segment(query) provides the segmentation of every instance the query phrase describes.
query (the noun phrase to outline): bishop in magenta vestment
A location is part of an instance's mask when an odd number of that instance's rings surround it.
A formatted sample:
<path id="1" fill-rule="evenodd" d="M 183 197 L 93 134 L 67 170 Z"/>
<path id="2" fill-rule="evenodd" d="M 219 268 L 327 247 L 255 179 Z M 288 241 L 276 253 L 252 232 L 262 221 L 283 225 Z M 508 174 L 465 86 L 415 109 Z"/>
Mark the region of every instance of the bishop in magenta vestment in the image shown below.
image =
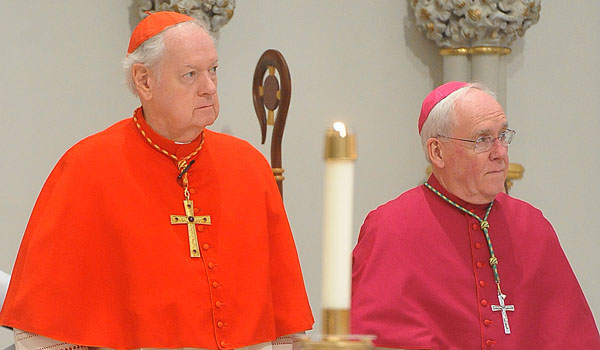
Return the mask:
<path id="1" fill-rule="evenodd" d="M 353 252 L 353 268 L 351 326 L 353 334 L 376 334 L 375 345 L 385 347 L 415 349 L 486 349 L 489 345 L 496 349 L 600 349 L 600 337 L 588 305 L 551 225 L 539 210 L 524 202 L 501 193 L 497 195 L 488 219 L 489 231 L 499 263 L 503 292 L 507 295 L 506 304 L 514 305 L 515 311 L 506 312 L 512 333 L 505 335 L 501 313 L 492 311 L 491 306 L 499 304 L 487 247 L 479 222 L 471 216 L 456 209 L 422 184 L 369 213 L 361 229 L 358 242 Z M 427 182 L 455 202 L 483 218 L 487 205 L 472 205 L 447 192 L 432 175 Z"/>

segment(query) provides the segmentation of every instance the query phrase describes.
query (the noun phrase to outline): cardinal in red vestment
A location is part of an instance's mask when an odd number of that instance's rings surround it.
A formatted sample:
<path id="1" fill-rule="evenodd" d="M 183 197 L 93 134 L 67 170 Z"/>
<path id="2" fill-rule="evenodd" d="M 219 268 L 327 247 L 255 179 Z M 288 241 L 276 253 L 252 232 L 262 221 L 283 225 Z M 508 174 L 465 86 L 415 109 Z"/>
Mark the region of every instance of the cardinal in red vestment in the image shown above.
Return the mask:
<path id="1" fill-rule="evenodd" d="M 353 252 L 351 327 L 353 333 L 376 335 L 375 345 L 383 347 L 410 349 L 460 350 L 573 349 L 600 350 L 600 336 L 589 307 L 552 227 L 541 211 L 522 201 L 504 194 L 504 186 L 508 165 L 508 147 L 515 133 L 509 126 L 504 112 L 489 90 L 483 85 L 460 82 L 449 82 L 432 91 L 423 102 L 418 127 L 426 156 L 434 171 L 425 184 L 412 189 L 369 213 L 361 229 L 358 242 Z"/>
<path id="2" fill-rule="evenodd" d="M 130 87 L 142 104 L 131 117 L 81 141 L 65 153 L 48 178 L 35 205 L 20 248 L 3 308 L 0 314 L 0 324 L 15 328 L 17 350 L 25 348 L 59 349 L 89 347 L 124 349 L 148 348 L 269 349 L 275 340 L 312 328 L 313 320 L 291 231 L 270 166 L 263 156 L 245 141 L 205 129 L 218 118 L 217 73 L 218 59 L 213 40 L 200 23 L 188 16 L 171 12 L 159 12 L 147 15 L 133 31 L 124 64 Z M 29 340 L 41 336 L 44 346 L 36 346 Z"/>

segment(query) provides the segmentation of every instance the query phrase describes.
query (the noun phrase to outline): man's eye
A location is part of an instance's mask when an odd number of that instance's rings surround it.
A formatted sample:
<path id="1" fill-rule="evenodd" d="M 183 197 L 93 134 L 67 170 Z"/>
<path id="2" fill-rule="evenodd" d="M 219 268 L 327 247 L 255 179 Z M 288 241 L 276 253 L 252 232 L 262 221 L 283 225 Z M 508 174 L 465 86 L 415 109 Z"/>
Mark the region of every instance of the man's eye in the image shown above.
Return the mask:
<path id="1" fill-rule="evenodd" d="M 218 66 L 213 66 L 215 67 L 211 67 L 210 70 L 211 73 L 216 73 Z"/>
<path id="2" fill-rule="evenodd" d="M 196 74 L 196 72 L 194 71 L 190 71 L 192 72 L 189 72 L 185 74 L 184 73 L 184 77 L 191 78 L 195 76 Z"/>
<path id="3" fill-rule="evenodd" d="M 476 139 L 476 143 L 480 144 L 484 144 L 489 143 L 493 140 L 492 139 L 490 136 L 481 136 Z"/>

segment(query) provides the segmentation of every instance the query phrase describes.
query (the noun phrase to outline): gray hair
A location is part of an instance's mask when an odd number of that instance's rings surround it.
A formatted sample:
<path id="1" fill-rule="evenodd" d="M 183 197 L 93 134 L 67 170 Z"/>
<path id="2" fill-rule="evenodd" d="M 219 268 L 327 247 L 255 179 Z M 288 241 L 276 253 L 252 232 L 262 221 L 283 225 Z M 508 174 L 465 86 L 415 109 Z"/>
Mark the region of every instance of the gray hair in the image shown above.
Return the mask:
<path id="1" fill-rule="evenodd" d="M 466 94 L 469 90 L 474 89 L 480 90 L 496 98 L 495 93 L 488 87 L 481 83 L 471 83 L 453 92 L 434 106 L 430 112 L 421 130 L 421 139 L 422 145 L 427 161 L 431 163 L 427 147 L 427 140 L 442 135 L 450 136 L 451 131 L 455 115 L 455 108 L 456 102 Z"/>
<path id="2" fill-rule="evenodd" d="M 132 75 L 132 69 L 135 64 L 141 64 L 149 68 L 156 69 L 156 65 L 161 59 L 164 52 L 164 37 L 167 32 L 175 28 L 182 28 L 191 27 L 193 25 L 201 28 L 210 34 L 205 25 L 199 20 L 196 19 L 179 23 L 168 27 L 159 33 L 148 39 L 138 46 L 134 52 L 126 55 L 122 62 L 122 65 L 125 71 L 125 83 L 132 93 L 137 96 L 137 90 Z"/>

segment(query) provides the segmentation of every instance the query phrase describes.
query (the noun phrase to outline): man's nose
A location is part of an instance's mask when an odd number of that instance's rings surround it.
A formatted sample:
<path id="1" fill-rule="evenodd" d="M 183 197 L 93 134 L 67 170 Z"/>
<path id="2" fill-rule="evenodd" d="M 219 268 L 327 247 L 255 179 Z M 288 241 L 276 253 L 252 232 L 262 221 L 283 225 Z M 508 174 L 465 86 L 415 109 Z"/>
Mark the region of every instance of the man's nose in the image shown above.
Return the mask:
<path id="1" fill-rule="evenodd" d="M 493 144 L 490 153 L 490 157 L 491 159 L 495 159 L 503 157 L 508 153 L 508 146 L 504 146 L 500 140 L 498 139 L 500 138 L 494 138 Z"/>
<path id="2" fill-rule="evenodd" d="M 212 75 L 208 72 L 205 72 L 199 80 L 197 91 L 198 95 L 202 96 L 203 95 L 212 95 L 216 93 L 216 77 Z"/>

